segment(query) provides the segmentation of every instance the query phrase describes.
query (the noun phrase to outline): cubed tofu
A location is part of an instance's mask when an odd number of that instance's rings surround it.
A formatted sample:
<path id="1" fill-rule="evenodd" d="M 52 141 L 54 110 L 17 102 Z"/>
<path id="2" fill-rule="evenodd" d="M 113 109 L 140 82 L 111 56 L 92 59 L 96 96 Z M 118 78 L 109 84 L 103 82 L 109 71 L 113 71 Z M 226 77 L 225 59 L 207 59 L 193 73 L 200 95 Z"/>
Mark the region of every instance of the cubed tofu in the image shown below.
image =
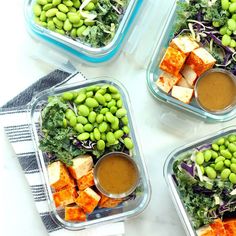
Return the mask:
<path id="1" fill-rule="evenodd" d="M 70 204 L 74 203 L 76 198 L 78 195 L 75 189 L 76 188 L 66 188 L 57 192 L 53 193 L 53 197 L 54 201 L 56 207 L 60 207 L 59 206 L 63 207 Z"/>
<path id="2" fill-rule="evenodd" d="M 67 170 L 67 169 L 63 163 L 59 161 L 57 161 L 48 165 L 48 171 L 49 183 L 52 188 L 56 191 L 60 190 L 61 189 L 69 184 L 71 180 L 71 178 Z"/>
<path id="3" fill-rule="evenodd" d="M 101 193 L 98 194 L 102 197 L 101 198 L 98 204 L 99 208 L 113 208 L 115 207 L 123 201 L 120 197 L 119 199 L 110 198 L 106 196 Z"/>
<path id="4" fill-rule="evenodd" d="M 182 75 L 185 79 L 189 85 L 193 87 L 197 79 L 197 77 L 198 77 L 196 72 L 188 65 L 184 65 L 184 66 L 180 73 L 182 74 Z"/>
<path id="5" fill-rule="evenodd" d="M 92 169 L 93 165 L 93 160 L 91 156 L 89 155 L 82 155 L 77 157 L 73 159 L 72 160 L 72 166 L 69 166 L 68 169 L 72 176 L 76 179 L 78 179 L 85 175 Z"/>
<path id="6" fill-rule="evenodd" d="M 89 213 L 88 214 L 92 213 L 98 204 L 99 201 L 101 197 L 93 190 L 91 188 L 87 188 L 83 191 L 79 191 L 79 195 L 76 199 L 75 201 L 77 205 L 83 209 L 85 213 Z"/>
<path id="7" fill-rule="evenodd" d="M 163 72 L 160 76 L 156 82 L 157 87 L 159 88 L 163 91 L 167 93 L 169 93 L 172 88 L 182 77 L 179 73 L 177 76 L 175 76 L 166 72 Z"/>
<path id="8" fill-rule="evenodd" d="M 164 57 L 163 57 L 159 67 L 164 71 L 176 76 L 178 75 L 181 69 L 185 62 L 187 56 L 182 52 L 174 48 L 170 47 L 168 47 L 165 53 Z"/>
<path id="9" fill-rule="evenodd" d="M 214 232 L 210 226 L 204 226 L 202 227 L 196 231 L 197 235 L 200 236 L 215 236 Z"/>
<path id="10" fill-rule="evenodd" d="M 185 36 L 180 36 L 176 37 L 171 41 L 170 46 L 177 49 L 182 52 L 186 55 L 189 55 L 190 52 L 199 47 L 199 45 L 191 36 L 183 35 Z"/>
<path id="11" fill-rule="evenodd" d="M 222 221 L 221 219 L 215 219 L 213 223 L 210 224 L 210 226 L 214 232 L 216 234 L 214 235 L 226 236 L 226 232 Z"/>
<path id="12" fill-rule="evenodd" d="M 193 95 L 193 91 L 195 90 L 189 88 L 177 86 L 173 86 L 171 93 L 172 96 L 186 104 L 190 103 L 191 99 Z"/>
<path id="13" fill-rule="evenodd" d="M 227 220 L 223 222 L 224 228 L 226 232 L 226 236 L 236 236 L 236 220 L 234 219 L 230 219 L 232 220 Z"/>
<path id="14" fill-rule="evenodd" d="M 177 82 L 177 84 L 175 85 L 188 88 L 192 88 L 193 87 L 189 84 L 188 84 L 187 80 L 183 77 Z"/>
<path id="15" fill-rule="evenodd" d="M 77 206 L 66 206 L 65 209 L 65 220 L 68 221 L 77 221 L 79 222 L 86 221 L 86 215 L 82 208 L 81 208 Z"/>
<path id="16" fill-rule="evenodd" d="M 196 73 L 199 76 L 207 70 L 212 68 L 216 62 L 216 61 L 212 55 L 205 49 L 201 47 L 192 51 L 186 61 L 186 64 L 190 66 Z"/>
<path id="17" fill-rule="evenodd" d="M 94 169 L 90 170 L 87 174 L 83 176 L 79 179 L 78 178 L 77 183 L 79 190 L 84 190 L 89 187 L 94 186 L 95 182 L 94 184 L 94 179 L 93 170 Z"/>

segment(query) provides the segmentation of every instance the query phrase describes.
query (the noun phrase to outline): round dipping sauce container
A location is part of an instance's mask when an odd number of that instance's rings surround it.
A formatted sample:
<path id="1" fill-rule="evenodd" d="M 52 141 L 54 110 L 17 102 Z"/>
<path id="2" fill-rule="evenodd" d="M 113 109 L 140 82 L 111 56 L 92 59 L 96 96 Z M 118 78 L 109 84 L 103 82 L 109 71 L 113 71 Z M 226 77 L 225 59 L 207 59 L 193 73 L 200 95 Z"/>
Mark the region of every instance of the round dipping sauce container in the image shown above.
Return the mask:
<path id="1" fill-rule="evenodd" d="M 210 69 L 200 76 L 195 85 L 194 91 L 196 100 L 200 107 L 204 110 L 210 113 L 219 114 L 226 113 L 230 111 L 235 108 L 236 102 L 236 77 L 230 72 L 226 70 L 222 69 Z"/>
<path id="2" fill-rule="evenodd" d="M 94 178 L 95 184 L 98 190 L 105 195 L 112 198 L 122 198 L 127 196 L 133 192 L 136 188 L 139 182 L 139 171 L 138 167 L 133 158 L 126 154 L 121 152 L 113 152 L 105 155 L 99 159 L 94 168 Z"/>

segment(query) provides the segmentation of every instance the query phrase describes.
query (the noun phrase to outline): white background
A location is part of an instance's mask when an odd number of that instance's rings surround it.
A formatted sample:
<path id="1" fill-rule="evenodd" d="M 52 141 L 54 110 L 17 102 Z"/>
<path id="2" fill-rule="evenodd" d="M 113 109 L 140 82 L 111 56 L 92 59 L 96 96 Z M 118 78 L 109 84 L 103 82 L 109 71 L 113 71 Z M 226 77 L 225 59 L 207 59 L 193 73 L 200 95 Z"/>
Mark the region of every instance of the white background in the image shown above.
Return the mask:
<path id="1" fill-rule="evenodd" d="M 137 35 L 142 36 L 136 49 L 130 55 L 129 50 L 134 42 L 129 44 L 115 61 L 107 65 L 96 67 L 90 67 L 81 64 L 72 58 L 73 63 L 87 78 L 91 78 L 104 75 L 111 76 L 121 81 L 129 92 L 133 109 L 138 134 L 147 166 L 152 187 L 152 197 L 149 205 L 144 213 L 133 219 L 128 220 L 125 224 L 126 235 L 131 236 L 143 235 L 180 236 L 185 235 L 184 230 L 170 197 L 163 175 L 163 165 L 169 153 L 174 149 L 196 139 L 217 131 L 220 129 L 236 123 L 232 121 L 218 124 L 206 124 L 194 117 L 189 117 L 166 106 L 156 101 L 149 92 L 146 83 L 146 70 L 149 58 L 148 52 L 152 49 L 159 35 L 172 0 L 168 1 L 153 1 L 152 8 L 147 8 L 149 12 L 140 16 L 142 23 L 136 30 Z M 0 50 L 2 62 L 1 69 L 0 106 L 41 77 L 56 69 L 58 65 L 44 63 L 43 60 L 35 59 L 37 47 L 26 30 L 26 23 L 24 17 L 24 0 L 8 1 L 1 13 L 1 39 Z M 1 191 L 0 198 L 1 202 L 0 217 L 0 235 L 9 236 L 17 235 L 21 236 L 43 236 L 47 234 L 36 210 L 31 193 L 19 164 L 7 140 L 2 128 L 0 128 L 0 175 Z M 160 119 L 165 113 L 177 115 L 180 123 L 176 122 L 175 127 L 185 126 L 186 130 L 182 135 L 172 128 L 168 128 L 165 120 Z M 189 126 L 188 120 L 192 121 Z"/>

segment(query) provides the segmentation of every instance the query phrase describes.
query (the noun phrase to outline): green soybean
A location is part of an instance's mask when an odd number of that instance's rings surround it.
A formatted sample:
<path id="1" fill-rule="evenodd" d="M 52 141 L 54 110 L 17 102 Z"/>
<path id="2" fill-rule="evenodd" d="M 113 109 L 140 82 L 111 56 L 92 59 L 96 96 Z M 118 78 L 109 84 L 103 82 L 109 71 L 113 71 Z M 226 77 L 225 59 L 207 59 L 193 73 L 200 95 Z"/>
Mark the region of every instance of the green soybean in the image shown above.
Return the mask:
<path id="1" fill-rule="evenodd" d="M 110 94 L 106 93 L 105 95 L 104 93 L 104 97 L 107 102 L 111 101 L 112 98 Z"/>
<path id="2" fill-rule="evenodd" d="M 90 137 L 91 141 L 95 141 L 94 134 L 95 133 L 90 133 Z"/>
<path id="3" fill-rule="evenodd" d="M 80 124 L 76 124 L 76 126 L 74 128 L 77 132 L 82 133 L 85 131 L 83 125 L 84 124 L 78 123 Z"/>
<path id="4" fill-rule="evenodd" d="M 227 150 L 220 150 L 221 155 L 224 157 L 229 159 L 232 158 L 232 154 Z"/>
<path id="5" fill-rule="evenodd" d="M 116 139 L 120 139 L 124 134 L 125 133 L 121 130 L 116 130 L 114 133 L 114 135 Z"/>
<path id="6" fill-rule="evenodd" d="M 228 150 L 232 153 L 236 152 L 236 145 L 233 143 L 229 143 L 228 148 Z"/>
<path id="7" fill-rule="evenodd" d="M 82 25 L 84 26 L 79 27 L 77 30 L 77 34 L 78 38 L 80 35 L 81 37 L 83 33 L 86 29 L 86 26 Z"/>
<path id="8" fill-rule="evenodd" d="M 225 34 L 224 36 L 223 34 L 222 40 L 222 44 L 225 46 L 229 46 L 231 41 L 231 37 L 227 34 Z"/>
<path id="9" fill-rule="evenodd" d="M 224 166 L 224 162 L 222 161 L 220 161 L 216 163 L 215 166 L 215 170 L 219 170 L 218 171 L 222 170 Z"/>
<path id="10" fill-rule="evenodd" d="M 83 141 L 89 139 L 90 135 L 88 132 L 83 132 L 85 133 L 81 133 L 81 134 L 77 136 L 78 140 Z"/>
<path id="11" fill-rule="evenodd" d="M 108 113 L 109 109 L 107 108 L 102 108 L 100 111 L 101 114 L 105 115 L 107 111 Z"/>
<path id="12" fill-rule="evenodd" d="M 67 101 L 68 100 L 72 100 L 73 98 L 73 93 L 71 92 L 65 92 L 62 94 L 62 98 Z"/>
<path id="13" fill-rule="evenodd" d="M 86 117 L 82 116 L 78 116 L 77 118 L 77 122 L 83 124 L 84 125 L 88 123 L 88 121 Z"/>
<path id="14" fill-rule="evenodd" d="M 108 87 L 108 90 L 112 93 L 118 93 L 118 89 L 115 87 L 111 85 Z"/>
<path id="15" fill-rule="evenodd" d="M 99 105 L 96 99 L 92 98 L 87 98 L 85 102 L 86 105 L 91 108 L 98 107 Z"/>
<path id="16" fill-rule="evenodd" d="M 236 12 L 236 3 L 232 3 L 229 5 L 229 9 L 228 9 L 230 13 L 232 13 Z"/>
<path id="17" fill-rule="evenodd" d="M 105 149 L 105 142 L 102 140 L 98 140 L 97 143 L 97 149 L 101 151 Z"/>
<path id="18" fill-rule="evenodd" d="M 64 1 L 66 0 L 64 0 L 63 3 L 65 5 L 68 7 L 69 7 L 73 6 L 73 2 L 69 0 Z"/>
<path id="19" fill-rule="evenodd" d="M 231 157 L 231 162 L 236 164 L 236 158 L 234 156 L 232 159 Z"/>
<path id="20" fill-rule="evenodd" d="M 107 130 L 108 126 L 109 125 L 105 122 L 101 122 L 103 123 L 99 124 L 98 128 L 101 133 L 103 133 Z"/>
<path id="21" fill-rule="evenodd" d="M 75 8 L 79 8 L 81 5 L 80 1 L 79 0 L 75 0 L 73 1 L 73 5 Z"/>
<path id="22" fill-rule="evenodd" d="M 129 117 L 125 116 L 121 118 L 121 120 L 124 125 L 128 125 L 128 118 Z"/>
<path id="23" fill-rule="evenodd" d="M 219 162 L 220 161 L 224 161 L 225 159 L 225 157 L 221 156 L 220 156 L 215 159 L 215 163 Z"/>
<path id="24" fill-rule="evenodd" d="M 223 10 L 228 10 L 228 9 L 230 5 L 229 1 L 227 0 L 221 0 L 221 6 Z"/>
<path id="25" fill-rule="evenodd" d="M 53 17 L 53 21 L 57 27 L 58 29 L 62 29 L 63 25 L 63 21 L 59 20 L 57 17 Z"/>
<path id="26" fill-rule="evenodd" d="M 205 169 L 206 175 L 207 173 L 208 178 L 213 179 L 215 179 L 217 175 L 216 171 L 211 167 L 209 166 L 208 165 Z"/>
<path id="27" fill-rule="evenodd" d="M 91 124 L 87 124 L 85 125 L 84 126 L 84 130 L 90 132 L 93 130 L 93 125 Z"/>
<path id="28" fill-rule="evenodd" d="M 215 143 L 212 144 L 212 149 L 215 151 L 219 151 L 219 146 Z"/>
<path id="29" fill-rule="evenodd" d="M 93 2 L 89 2 L 85 7 L 84 9 L 87 11 L 90 11 L 95 9 L 95 6 Z"/>
<path id="30" fill-rule="evenodd" d="M 204 156 L 202 152 L 198 152 L 196 155 L 196 162 L 198 165 L 202 165 L 204 162 Z"/>
<path id="31" fill-rule="evenodd" d="M 92 110 L 89 114 L 88 119 L 90 123 L 94 123 L 96 119 L 97 114 L 93 111 Z"/>
<path id="32" fill-rule="evenodd" d="M 132 140 L 130 138 L 126 137 L 124 140 L 124 144 L 126 148 L 130 150 L 133 149 L 134 146 Z"/>
<path id="33" fill-rule="evenodd" d="M 78 24 L 80 21 L 80 15 L 76 13 L 70 12 L 68 14 L 68 18 L 70 22 L 74 24 Z"/>
<path id="34" fill-rule="evenodd" d="M 229 179 L 232 184 L 236 184 L 236 174 L 235 173 L 232 173 L 229 175 Z"/>
<path id="35" fill-rule="evenodd" d="M 236 173 L 236 164 L 234 163 L 233 162 L 230 166 L 230 170 L 234 173 Z"/>
<path id="36" fill-rule="evenodd" d="M 46 16 L 46 12 L 44 11 L 42 11 L 40 16 L 40 20 L 43 22 L 46 22 L 47 18 Z"/>
<path id="37" fill-rule="evenodd" d="M 236 140 L 236 135 L 231 134 L 230 136 L 229 134 L 228 141 L 231 142 L 235 142 Z"/>
<path id="38" fill-rule="evenodd" d="M 110 108 L 111 108 L 111 107 L 116 105 L 116 102 L 113 98 L 109 103 L 108 101 L 107 107 Z"/>
<path id="39" fill-rule="evenodd" d="M 205 150 L 204 153 L 204 158 L 206 162 L 210 161 L 210 160 L 212 156 L 212 154 L 210 150 Z"/>
<path id="40" fill-rule="evenodd" d="M 220 138 L 215 142 L 219 145 L 223 145 L 225 141 L 226 140 L 222 137 Z"/>
<path id="41" fill-rule="evenodd" d="M 72 25 L 69 20 L 70 19 L 66 19 L 66 21 L 64 23 L 63 27 L 65 31 L 70 31 L 72 29 Z"/>
<path id="42" fill-rule="evenodd" d="M 62 21 L 66 21 L 67 17 L 65 13 L 61 12 L 57 12 L 56 15 L 57 18 Z"/>
<path id="43" fill-rule="evenodd" d="M 61 0 L 52 0 L 53 7 L 54 6 L 56 6 L 60 4 L 61 2 Z"/>
<path id="44" fill-rule="evenodd" d="M 51 17 L 55 16 L 58 11 L 58 9 L 56 8 L 52 8 L 47 11 L 46 12 L 46 17 Z"/>
<path id="45" fill-rule="evenodd" d="M 118 108 L 122 108 L 123 104 L 122 100 L 120 100 L 122 99 L 118 100 L 116 105 L 117 105 Z"/>
<path id="46" fill-rule="evenodd" d="M 95 98 L 99 104 L 104 105 L 105 104 L 105 100 L 104 96 L 100 93 L 96 93 L 95 96 Z"/>
<path id="47" fill-rule="evenodd" d="M 43 10 L 46 11 L 52 8 L 53 6 L 53 4 L 49 3 L 43 6 Z"/>
<path id="48" fill-rule="evenodd" d="M 102 114 L 98 114 L 96 118 L 96 122 L 99 124 L 104 120 L 104 116 Z"/>
<path id="49" fill-rule="evenodd" d="M 224 162 L 224 165 L 228 167 L 230 167 L 231 163 L 232 162 L 228 159 L 227 158 Z"/>
<path id="50" fill-rule="evenodd" d="M 67 6 L 63 4 L 59 4 L 58 7 L 59 10 L 64 13 L 67 13 L 69 10 Z"/>
<path id="51" fill-rule="evenodd" d="M 114 134 L 112 132 L 108 132 L 106 135 L 106 139 L 108 143 L 112 145 L 113 144 L 114 144 L 116 140 Z"/>
<path id="52" fill-rule="evenodd" d="M 116 115 L 119 119 L 120 118 L 124 117 L 127 113 L 126 109 L 122 108 L 121 108 L 117 110 Z"/>
<path id="53" fill-rule="evenodd" d="M 96 140 L 100 140 L 101 136 L 100 132 L 98 128 L 95 128 L 93 132 L 94 133 L 94 137 Z"/>
<path id="54" fill-rule="evenodd" d="M 226 168 L 224 169 L 223 169 L 220 175 L 222 180 L 226 180 L 229 176 L 231 173 L 230 169 Z"/>
<path id="55" fill-rule="evenodd" d="M 113 114 L 115 114 L 117 111 L 117 107 L 115 106 L 113 106 L 110 108 L 110 112 Z"/>
<path id="56" fill-rule="evenodd" d="M 128 126 L 125 126 L 122 128 L 125 134 L 129 134 L 130 130 Z"/>
<path id="57" fill-rule="evenodd" d="M 72 116 L 71 118 L 70 116 L 69 122 L 70 126 L 74 127 L 76 125 L 77 121 L 77 120 L 76 116 Z"/>
<path id="58" fill-rule="evenodd" d="M 72 38 L 76 38 L 77 34 L 77 30 L 74 28 L 70 31 L 70 35 Z"/>
<path id="59" fill-rule="evenodd" d="M 48 3 L 47 0 L 37 0 L 36 2 L 41 5 L 46 5 Z"/>
<path id="60" fill-rule="evenodd" d="M 111 112 L 106 112 L 106 114 L 105 115 L 108 122 L 113 123 L 115 120 L 115 118 Z"/>
<path id="61" fill-rule="evenodd" d="M 38 4 L 34 4 L 33 8 L 33 12 L 35 16 L 40 16 L 42 11 L 41 6 Z"/>
<path id="62" fill-rule="evenodd" d="M 79 93 L 74 102 L 77 104 L 82 103 L 86 98 L 86 97 L 85 93 Z"/>
<path id="63" fill-rule="evenodd" d="M 90 112 L 88 107 L 85 105 L 80 105 L 78 108 L 78 110 L 80 114 L 80 115 L 88 117 L 86 116 L 88 116 Z"/>
<path id="64" fill-rule="evenodd" d="M 212 154 L 212 158 L 216 159 L 218 157 L 218 153 L 216 151 L 212 150 L 211 149 Z"/>
<path id="65" fill-rule="evenodd" d="M 73 110 L 71 109 L 67 109 L 65 115 L 67 119 L 71 119 L 69 118 L 76 115 L 75 114 Z"/>

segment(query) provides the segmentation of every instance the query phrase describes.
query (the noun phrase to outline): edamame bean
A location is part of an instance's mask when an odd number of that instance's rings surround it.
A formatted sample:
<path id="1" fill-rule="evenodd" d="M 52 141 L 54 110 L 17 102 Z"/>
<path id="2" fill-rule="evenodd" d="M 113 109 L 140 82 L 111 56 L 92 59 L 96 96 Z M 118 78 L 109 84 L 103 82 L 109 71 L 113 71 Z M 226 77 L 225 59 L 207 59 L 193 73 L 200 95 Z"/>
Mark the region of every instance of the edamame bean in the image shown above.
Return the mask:
<path id="1" fill-rule="evenodd" d="M 231 142 L 235 142 L 236 140 L 236 135 L 231 134 L 230 136 L 229 134 L 228 141 Z"/>
<path id="2" fill-rule="evenodd" d="M 110 112 L 113 114 L 115 114 L 117 111 L 117 107 L 115 106 L 113 106 L 110 108 Z"/>
<path id="3" fill-rule="evenodd" d="M 79 27 L 77 30 L 77 36 L 79 36 L 77 37 L 82 36 L 83 32 L 86 30 L 86 26 L 82 25 L 84 26 Z M 87 94 L 87 96 L 88 96 L 88 95 Z"/>
<path id="4" fill-rule="evenodd" d="M 111 112 L 106 112 L 106 114 L 105 115 L 108 122 L 113 123 L 115 121 L 115 117 L 113 116 Z"/>
<path id="5" fill-rule="evenodd" d="M 110 92 L 115 94 L 118 93 L 118 89 L 115 87 L 111 85 L 108 87 L 108 89 Z"/>
<path id="6" fill-rule="evenodd" d="M 215 170 L 219 171 L 223 169 L 224 165 L 224 162 L 222 161 L 220 161 L 216 163 L 215 166 Z"/>
<path id="7" fill-rule="evenodd" d="M 128 125 L 128 118 L 129 117 L 125 116 L 121 118 L 121 120 L 124 125 Z"/>
<path id="8" fill-rule="evenodd" d="M 82 116 L 78 116 L 77 118 L 77 122 L 83 124 L 84 125 L 88 123 L 88 121 L 86 117 Z"/>
<path id="9" fill-rule="evenodd" d="M 87 11 L 90 11 L 95 9 L 95 6 L 93 2 L 89 2 L 85 7 L 84 9 Z"/>
<path id="10" fill-rule="evenodd" d="M 228 28 L 229 29 L 233 31 L 236 30 L 236 23 L 233 19 L 229 19 L 227 22 Z"/>
<path id="11" fill-rule="evenodd" d="M 101 95 L 104 95 L 106 92 L 106 88 L 105 87 L 100 89 L 96 92 L 103 94 Z"/>
<path id="12" fill-rule="evenodd" d="M 87 124 L 85 125 L 84 126 L 84 130 L 90 132 L 93 130 L 93 125 L 91 124 Z"/>
<path id="13" fill-rule="evenodd" d="M 46 17 L 51 17 L 55 16 L 58 11 L 58 9 L 56 8 L 52 8 L 47 11 L 46 12 Z"/>
<path id="14" fill-rule="evenodd" d="M 130 150 L 133 149 L 133 145 L 134 147 L 132 140 L 130 138 L 126 137 L 124 140 L 124 144 L 126 148 Z"/>
<path id="15" fill-rule="evenodd" d="M 111 95 L 113 99 L 118 100 L 120 100 L 121 96 L 119 93 L 115 93 L 117 94 L 113 94 Z"/>
<path id="16" fill-rule="evenodd" d="M 229 143 L 228 148 L 228 150 L 232 153 L 236 152 L 236 145 L 233 143 Z"/>
<path id="17" fill-rule="evenodd" d="M 206 162 L 210 161 L 212 154 L 210 150 L 205 150 L 204 153 L 204 158 Z"/>
<path id="18" fill-rule="evenodd" d="M 69 92 L 65 92 L 62 94 L 62 98 L 67 101 L 68 100 L 72 100 L 73 98 L 73 93 Z"/>
<path id="19" fill-rule="evenodd" d="M 101 122 L 103 123 L 99 124 L 98 128 L 101 133 L 103 133 L 107 130 L 108 126 L 109 125 L 105 122 Z"/>
<path id="20" fill-rule="evenodd" d="M 104 116 L 102 114 L 98 114 L 96 118 L 96 122 L 99 124 L 104 120 Z"/>
<path id="21" fill-rule="evenodd" d="M 41 6 L 38 4 L 34 4 L 33 8 L 33 12 L 35 16 L 40 16 L 42 11 Z"/>
<path id="22" fill-rule="evenodd" d="M 36 2 L 41 5 L 46 5 L 48 3 L 47 0 L 37 0 Z"/>
<path id="23" fill-rule="evenodd" d="M 87 98 L 85 102 L 85 103 L 88 107 L 93 108 L 100 106 L 99 105 L 96 99 L 92 98 Z"/>
<path id="24" fill-rule="evenodd" d="M 208 178 L 213 179 L 215 179 L 217 175 L 216 172 L 212 167 L 208 166 L 205 168 L 206 175 L 207 173 Z"/>
<path id="25" fill-rule="evenodd" d="M 114 135 L 117 140 L 121 138 L 124 134 L 125 133 L 121 130 L 118 130 L 114 132 Z"/>
<path id="26" fill-rule="evenodd" d="M 85 93 L 79 93 L 74 102 L 77 104 L 82 103 L 86 98 L 86 97 Z"/>
<path id="27" fill-rule="evenodd" d="M 219 162 L 220 161 L 224 161 L 225 159 L 225 157 L 221 156 L 220 156 L 215 159 L 215 163 Z"/>
<path id="28" fill-rule="evenodd" d="M 63 21 L 59 20 L 57 17 L 53 17 L 53 21 L 58 29 L 62 29 L 63 25 Z"/>
<path id="29" fill-rule="evenodd" d="M 101 136 L 100 132 L 98 128 L 95 128 L 93 132 L 94 133 L 94 137 L 96 140 L 100 140 Z"/>
<path id="30" fill-rule="evenodd" d="M 220 174 L 222 180 L 226 180 L 228 178 L 231 173 L 230 169 L 226 168 L 222 170 L 224 171 L 221 172 L 221 176 Z"/>
<path id="31" fill-rule="evenodd" d="M 57 6 L 60 11 L 64 13 L 67 13 L 69 10 L 67 6 L 61 3 L 62 4 L 60 4 Z"/>
<path id="32" fill-rule="evenodd" d="M 61 2 L 61 0 L 52 0 L 53 7 L 54 6 L 56 6 L 60 4 Z"/>
<path id="33" fill-rule="evenodd" d="M 77 34 L 77 30 L 74 28 L 73 28 L 70 33 L 70 35 L 72 38 L 76 38 Z"/>
<path id="34" fill-rule="evenodd" d="M 102 140 L 98 140 L 97 143 L 97 149 L 101 151 L 105 149 L 105 142 Z"/>
<path id="35" fill-rule="evenodd" d="M 232 158 L 232 154 L 227 150 L 220 150 L 221 155 L 224 157 L 229 159 Z"/>
<path id="36" fill-rule="evenodd" d="M 110 94 L 106 93 L 105 95 L 104 93 L 104 97 L 107 102 L 111 101 L 112 98 Z"/>
<path id="37" fill-rule="evenodd" d="M 221 0 L 221 6 L 223 10 L 228 10 L 228 9 L 230 5 L 229 1 L 227 0 Z"/>
<path id="38" fill-rule="evenodd" d="M 129 130 L 130 131 L 128 126 L 125 126 L 122 128 L 125 134 L 129 134 Z"/>
<path id="39" fill-rule="evenodd" d="M 107 111 L 108 113 L 109 109 L 107 108 L 102 108 L 100 111 L 101 114 L 105 115 Z"/>
<path id="40" fill-rule="evenodd" d="M 73 6 L 78 9 L 81 5 L 80 1 L 78 0 L 74 0 L 73 2 Z"/>
<path id="41" fill-rule="evenodd" d="M 70 126 L 74 127 L 76 125 L 77 121 L 76 116 L 72 116 L 71 118 L 70 116 L 69 122 Z"/>
<path id="42" fill-rule="evenodd" d="M 94 123 L 96 119 L 97 114 L 93 111 L 92 110 L 89 114 L 88 119 L 90 123 Z"/>
<path id="43" fill-rule="evenodd" d="M 68 14 L 68 18 L 70 22 L 74 24 L 78 24 L 80 21 L 80 15 L 76 13 L 70 12 Z"/>
<path id="44" fill-rule="evenodd" d="M 215 143 L 212 144 L 212 149 L 215 151 L 219 151 L 219 146 Z"/>
<path id="45" fill-rule="evenodd" d="M 84 128 L 82 123 L 78 123 L 80 124 L 76 124 L 76 126 L 74 128 L 77 132 L 82 133 L 84 132 Z"/>
<path id="46" fill-rule="evenodd" d="M 230 170 L 234 173 L 236 173 L 236 164 L 234 163 L 233 162 L 230 166 Z"/>
<path id="47" fill-rule="evenodd" d="M 53 6 L 53 4 L 49 3 L 43 6 L 43 10 L 46 11 L 52 8 Z"/>
<path id="48" fill-rule="evenodd" d="M 122 108 L 121 108 L 117 110 L 116 115 L 119 119 L 120 118 L 124 117 L 127 113 L 126 109 Z"/>
<path id="49" fill-rule="evenodd" d="M 104 141 L 106 141 L 106 134 L 104 133 L 101 134 L 101 139 Z"/>
<path id="50" fill-rule="evenodd" d="M 227 32 L 227 27 L 225 26 L 220 28 L 220 33 L 221 35 L 225 35 Z"/>
<path id="51" fill-rule="evenodd" d="M 224 162 L 225 166 L 230 167 L 231 163 L 232 162 L 228 159 L 227 158 Z"/>
<path id="52" fill-rule="evenodd" d="M 64 117 L 63 119 L 63 127 L 66 128 L 67 126 L 67 121 Z"/>
<path id="53" fill-rule="evenodd" d="M 236 174 L 235 173 L 232 173 L 229 175 L 229 179 L 232 184 L 236 184 Z"/>
<path id="54" fill-rule="evenodd" d="M 123 104 L 122 100 L 120 100 L 122 99 L 118 100 L 116 105 L 117 105 L 118 108 L 122 108 Z"/>
<path id="55" fill-rule="evenodd" d="M 85 133 L 81 133 L 81 134 L 77 136 L 78 140 L 83 141 L 89 139 L 90 135 L 88 132 L 83 132 Z"/>
<path id="56" fill-rule="evenodd" d="M 99 104 L 104 105 L 105 104 L 105 100 L 104 96 L 100 93 L 96 93 L 94 97 L 95 97 L 95 98 Z"/>
<path id="57" fill-rule="evenodd" d="M 233 39 L 232 38 L 229 46 L 233 48 L 236 47 L 236 41 Z"/>
<path id="58" fill-rule="evenodd" d="M 63 29 L 59 29 L 59 27 L 57 25 L 58 28 L 55 29 L 55 33 L 56 32 L 62 35 L 65 35 L 65 31 Z"/>
<path id="59" fill-rule="evenodd" d="M 68 7 L 72 7 L 73 6 L 73 2 L 69 0 L 65 0 L 67 1 L 63 0 L 63 4 L 67 6 Z"/>
<path id="60" fill-rule="evenodd" d="M 78 110 L 80 115 L 88 117 L 86 116 L 88 116 L 90 112 L 88 107 L 85 105 L 80 105 L 79 107 L 78 105 Z"/>
<path id="61" fill-rule="evenodd" d="M 42 11 L 40 16 L 40 20 L 43 22 L 46 22 L 47 18 L 46 16 L 46 12 L 44 11 Z"/>
<path id="62" fill-rule="evenodd" d="M 77 28 L 83 25 L 84 22 L 82 21 L 84 20 L 80 20 L 79 23 L 75 24 L 73 24 L 73 27 Z"/>
<path id="63" fill-rule="evenodd" d="M 224 36 L 223 34 L 222 40 L 222 44 L 225 46 L 229 46 L 231 41 L 231 37 L 227 34 L 225 34 Z"/>
<path id="64" fill-rule="evenodd" d="M 223 145 L 225 141 L 226 140 L 222 137 L 220 138 L 215 142 L 219 145 Z"/>
<path id="65" fill-rule="evenodd" d="M 90 137 L 91 141 L 95 141 L 94 134 L 95 133 L 90 133 Z"/>
<path id="66" fill-rule="evenodd" d="M 96 23 L 95 22 L 94 20 L 86 19 L 85 18 L 84 23 L 86 26 L 92 26 Z"/>
<path id="67" fill-rule="evenodd" d="M 66 19 L 66 21 L 64 23 L 63 27 L 65 31 L 70 31 L 72 29 L 72 25 L 69 20 L 70 19 Z"/>
<path id="68" fill-rule="evenodd" d="M 202 165 L 204 162 L 204 156 L 202 152 L 197 152 L 196 155 L 196 162 L 198 165 Z"/>
<path id="69" fill-rule="evenodd" d="M 212 158 L 216 159 L 218 157 L 218 153 L 213 150 L 211 150 L 212 154 Z"/>
<path id="70" fill-rule="evenodd" d="M 116 117 L 114 117 L 114 121 L 115 122 L 111 123 L 111 128 L 114 130 L 118 130 L 119 128 L 119 119 Z"/>
<path id="71" fill-rule="evenodd" d="M 219 148 L 221 150 L 225 150 L 226 149 L 225 145 L 220 145 Z"/>
<path id="72" fill-rule="evenodd" d="M 106 135 L 106 139 L 109 145 L 110 144 L 111 145 L 115 143 L 116 140 L 114 134 L 112 132 L 108 132 Z"/>
<path id="73" fill-rule="evenodd" d="M 226 140 L 224 144 L 227 148 L 230 142 L 227 140 Z"/>
<path id="74" fill-rule="evenodd" d="M 203 166 L 200 166 L 200 168 L 203 175 L 205 172 L 205 170 Z"/>
<path id="75" fill-rule="evenodd" d="M 232 13 L 236 12 L 236 3 L 232 3 L 230 4 L 228 9 L 230 13 Z"/>
<path id="76" fill-rule="evenodd" d="M 231 162 L 235 164 L 236 164 L 236 158 L 234 156 L 232 159 L 231 157 Z"/>
<path id="77" fill-rule="evenodd" d="M 67 119 L 69 119 L 73 116 L 75 116 L 75 114 L 73 110 L 71 109 L 67 109 L 65 115 Z"/>
<path id="78" fill-rule="evenodd" d="M 57 12 L 56 15 L 57 18 L 62 21 L 66 21 L 67 17 L 65 13 L 61 12 Z"/>
<path id="79" fill-rule="evenodd" d="M 111 108 L 111 107 L 116 105 L 116 102 L 113 98 L 109 103 L 108 101 L 107 107 L 110 108 Z"/>

